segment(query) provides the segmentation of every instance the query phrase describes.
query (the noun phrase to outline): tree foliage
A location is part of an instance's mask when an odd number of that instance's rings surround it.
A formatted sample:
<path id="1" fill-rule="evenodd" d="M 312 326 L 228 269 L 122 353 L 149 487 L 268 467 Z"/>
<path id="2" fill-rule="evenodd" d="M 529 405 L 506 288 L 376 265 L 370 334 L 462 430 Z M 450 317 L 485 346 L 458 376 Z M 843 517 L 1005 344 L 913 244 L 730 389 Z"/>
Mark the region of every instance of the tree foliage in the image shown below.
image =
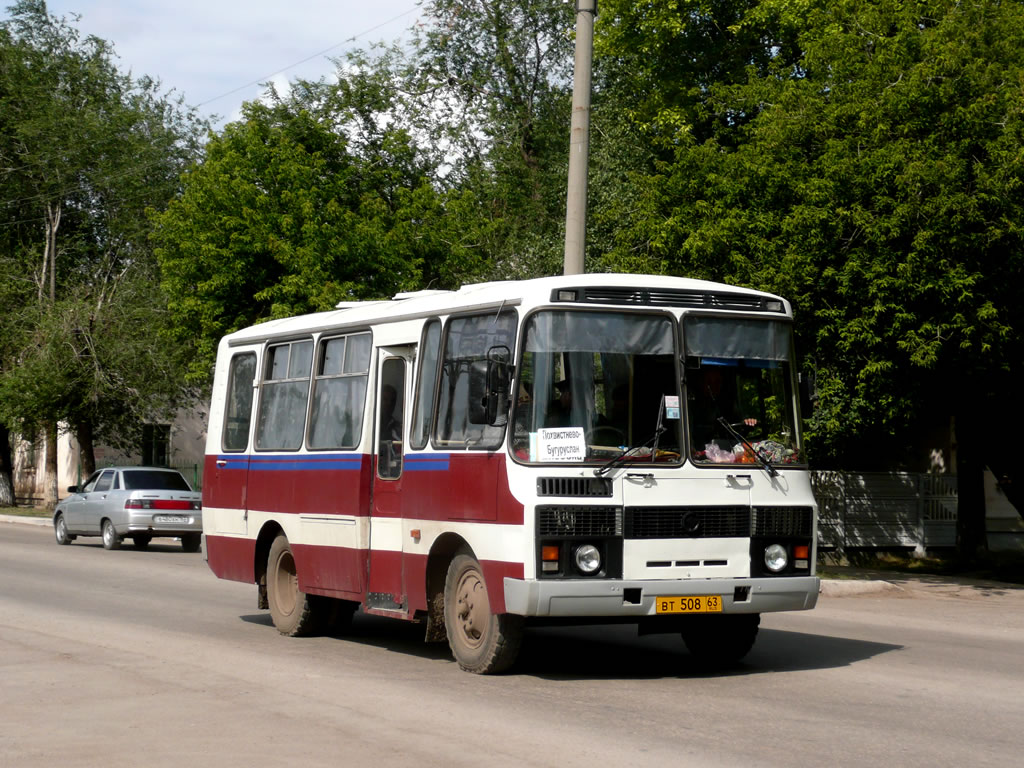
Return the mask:
<path id="1" fill-rule="evenodd" d="M 1024 8 L 1018 3 L 929 1 L 914 4 L 845 0 L 838 2 L 770 2 L 751 7 L 730 29 L 738 44 L 754 30 L 776 27 L 791 35 L 796 48 L 770 47 L 746 67 L 746 78 L 712 83 L 700 93 L 701 108 L 720 129 L 714 132 L 682 131 L 671 150 L 642 181 L 641 204 L 619 236 L 618 254 L 640 247 L 664 270 L 755 286 L 780 293 L 794 300 L 805 371 L 816 376 L 819 401 L 811 419 L 814 455 L 819 463 L 865 469 L 898 467 L 931 419 L 956 416 L 962 510 L 971 510 L 984 462 L 999 470 L 1005 459 L 982 446 L 999 442 L 1003 424 L 1020 424 L 1008 408 L 1020 386 L 1021 310 L 1015 294 L 1021 279 L 1022 110 L 1024 102 Z"/>
<path id="2" fill-rule="evenodd" d="M 162 404 L 185 397 L 180 376 L 156 377 L 139 369 L 138 363 L 157 355 L 167 364 L 175 357 L 160 351 L 160 330 L 166 323 L 147 234 L 146 208 L 161 207 L 177 192 L 179 171 L 197 154 L 201 125 L 190 111 L 160 92 L 159 83 L 149 79 L 134 80 L 117 69 L 110 43 L 93 37 L 82 40 L 73 22 L 51 16 L 41 0 L 24 0 L 9 8 L 9 18 L 0 24 L 0 260 L 5 308 L 0 356 L 0 416 L 7 425 L 28 435 L 37 426 L 47 425 L 51 444 L 59 421 L 75 431 L 87 452 L 93 433 L 115 444 L 137 432 L 125 426 L 154 416 Z M 128 316 L 149 334 L 128 334 L 122 318 Z"/>

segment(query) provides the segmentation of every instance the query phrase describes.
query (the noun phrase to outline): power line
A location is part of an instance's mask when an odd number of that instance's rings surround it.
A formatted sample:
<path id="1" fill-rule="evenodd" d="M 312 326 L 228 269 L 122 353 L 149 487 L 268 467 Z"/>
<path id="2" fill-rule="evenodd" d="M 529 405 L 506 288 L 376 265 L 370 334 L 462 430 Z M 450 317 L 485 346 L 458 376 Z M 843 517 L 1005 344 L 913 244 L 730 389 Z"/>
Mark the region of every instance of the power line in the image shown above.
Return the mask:
<path id="1" fill-rule="evenodd" d="M 268 81 L 276 74 L 285 72 L 319 57 L 323 56 L 347 43 L 352 42 L 378 29 L 394 22 L 419 10 L 418 6 L 410 9 L 359 33 L 353 35 L 319 52 L 313 54 L 301 60 L 278 69 L 266 76 L 249 82 L 217 96 L 195 105 L 196 109 L 202 107 L 245 89 Z"/>

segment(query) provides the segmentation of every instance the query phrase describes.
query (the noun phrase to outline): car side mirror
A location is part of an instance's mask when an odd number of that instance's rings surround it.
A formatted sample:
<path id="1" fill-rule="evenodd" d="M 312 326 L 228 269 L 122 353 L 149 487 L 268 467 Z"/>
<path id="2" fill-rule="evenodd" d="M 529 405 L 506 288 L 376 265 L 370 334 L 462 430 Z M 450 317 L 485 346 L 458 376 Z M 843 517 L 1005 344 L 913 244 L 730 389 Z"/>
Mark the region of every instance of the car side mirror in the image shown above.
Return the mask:
<path id="1" fill-rule="evenodd" d="M 67 487 L 67 491 L 70 493 L 78 493 L 79 491 L 79 486 L 75 485 L 72 485 Z"/>

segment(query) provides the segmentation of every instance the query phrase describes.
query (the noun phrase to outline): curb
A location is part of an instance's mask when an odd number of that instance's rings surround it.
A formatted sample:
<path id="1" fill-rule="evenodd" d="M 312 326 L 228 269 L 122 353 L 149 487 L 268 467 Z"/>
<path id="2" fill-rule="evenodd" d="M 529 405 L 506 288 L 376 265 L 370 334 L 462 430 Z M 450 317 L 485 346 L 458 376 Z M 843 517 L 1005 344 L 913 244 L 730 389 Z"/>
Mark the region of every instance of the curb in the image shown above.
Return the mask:
<path id="1" fill-rule="evenodd" d="M 822 579 L 819 594 L 824 597 L 840 597 L 856 595 L 892 593 L 905 591 L 903 587 L 883 580 L 847 579 Z"/>
<path id="2" fill-rule="evenodd" d="M 7 523 L 16 523 L 48 527 L 53 524 L 51 517 L 35 517 L 16 515 L 0 515 L 0 522 Z"/>

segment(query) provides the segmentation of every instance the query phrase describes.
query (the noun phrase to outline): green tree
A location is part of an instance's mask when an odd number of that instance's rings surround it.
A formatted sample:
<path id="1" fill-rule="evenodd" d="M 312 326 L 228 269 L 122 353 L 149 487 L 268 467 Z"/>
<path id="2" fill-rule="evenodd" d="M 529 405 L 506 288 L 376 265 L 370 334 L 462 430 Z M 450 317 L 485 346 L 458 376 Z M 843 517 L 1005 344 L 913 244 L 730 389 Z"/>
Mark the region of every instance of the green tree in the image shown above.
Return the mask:
<path id="1" fill-rule="evenodd" d="M 430 0 L 422 5 L 429 24 L 417 34 L 404 89 L 418 97 L 418 113 L 425 116 L 428 140 L 446 147 L 447 173 L 435 183 L 452 191 L 449 214 L 459 220 L 459 243 L 481 255 L 492 277 L 523 277 L 560 271 L 563 246 L 573 51 L 573 13 L 571 4 L 515 0 L 507 4 L 490 0 Z"/>
<path id="2" fill-rule="evenodd" d="M 986 449 L 1005 442 L 1006 427 L 1021 424 L 1011 404 L 1020 388 L 1021 310 L 1014 293 L 1021 280 L 1021 117 L 1024 100 L 1024 7 L 1015 3 L 930 1 L 916 4 L 850 1 L 844 2 L 765 3 L 736 24 L 737 36 L 777 18 L 780 28 L 796 31 L 797 58 L 779 53 L 766 65 L 750 65 L 746 81 L 711 84 L 703 104 L 723 130 L 700 139 L 693 132 L 680 135 L 672 157 L 645 180 L 641 204 L 620 236 L 620 255 L 638 247 L 667 270 L 772 289 L 794 300 L 805 367 L 817 376 L 819 404 L 810 422 L 818 464 L 890 469 L 904 459 L 907 440 L 934 413 L 956 416 L 962 548 L 968 554 L 984 541 L 982 465 L 1011 474 L 1006 451 Z"/>
<path id="3" fill-rule="evenodd" d="M 431 160 L 419 153 L 399 116 L 391 116 L 394 95 L 386 68 L 339 69 L 340 80 L 336 84 L 295 82 L 288 97 L 269 91 L 265 101 L 245 104 L 242 118 L 208 140 L 204 162 L 187 170 L 182 195 L 154 219 L 154 236 L 175 329 L 175 342 L 192 350 L 190 377 L 196 382 L 208 381 L 220 336 L 262 320 L 333 308 L 338 301 L 383 298 L 420 285 L 424 271 L 433 271 L 441 243 L 424 224 L 439 217 L 439 198 L 430 182 Z"/>
<path id="4" fill-rule="evenodd" d="M 153 257 L 146 238 L 146 208 L 163 206 L 177 190 L 177 178 L 185 163 L 196 155 L 202 126 L 191 111 L 161 95 L 159 84 L 147 78 L 136 81 L 118 71 L 108 42 L 92 37 L 82 40 L 73 22 L 51 16 L 41 0 L 25 0 L 8 9 L 9 18 L 0 23 L 0 226 L 3 230 L 0 260 L 9 301 L 0 356 L 0 416 L 8 427 L 24 432 L 30 425 L 43 428 L 47 435 L 49 496 L 56 496 L 56 436 L 60 422 L 75 432 L 83 449 L 87 469 L 93 462 L 90 448 L 93 434 L 116 440 L 110 420 L 125 413 L 140 421 L 150 414 L 136 398 L 119 396 L 116 387 L 102 392 L 95 387 L 131 379 L 127 372 L 111 370 L 96 378 L 87 398 L 70 378 L 25 375 L 35 360 L 61 360 L 87 370 L 99 360 L 76 342 L 88 338 L 90 347 L 103 346 L 99 335 L 114 327 L 104 316 L 122 301 L 138 301 L 140 294 L 124 288 L 153 277 Z M 147 302 L 149 346 L 159 345 L 162 300 L 156 283 L 151 285 Z M 162 381 L 170 399 L 184 394 L 180 376 Z M 68 389 L 54 388 L 54 379 L 66 382 Z M 48 332 L 63 327 L 67 335 Z M 132 348 L 144 357 L 146 349 Z"/>

